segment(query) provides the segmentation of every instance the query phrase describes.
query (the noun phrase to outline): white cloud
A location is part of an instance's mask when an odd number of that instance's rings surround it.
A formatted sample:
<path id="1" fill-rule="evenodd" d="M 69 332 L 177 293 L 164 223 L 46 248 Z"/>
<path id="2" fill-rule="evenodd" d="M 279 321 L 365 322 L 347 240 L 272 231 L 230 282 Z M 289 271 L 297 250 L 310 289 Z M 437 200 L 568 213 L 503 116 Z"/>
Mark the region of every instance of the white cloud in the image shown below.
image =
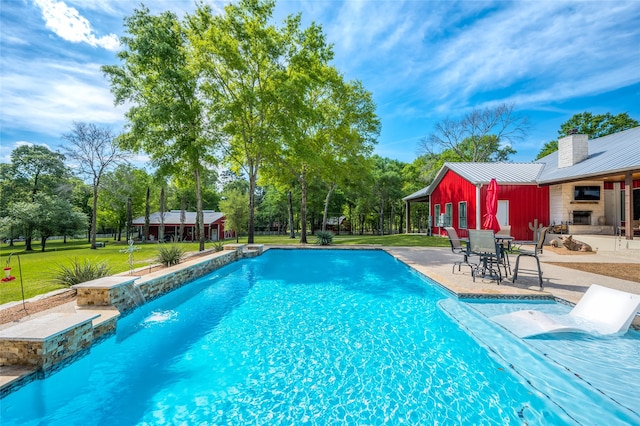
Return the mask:
<path id="1" fill-rule="evenodd" d="M 505 4 L 505 8 L 476 20 L 442 44 L 437 46 L 434 61 L 435 67 L 428 91 L 447 103 L 467 104 L 474 95 L 504 89 L 523 90 L 530 99 L 536 98 L 541 102 L 552 102 L 576 96 L 591 95 L 640 81 L 637 69 L 639 62 L 637 53 L 628 49 L 629 43 L 622 40 L 629 37 L 628 29 L 633 27 L 634 16 L 638 17 L 638 8 L 631 3 L 603 6 L 599 3 L 585 2 L 577 3 L 555 2 L 521 2 Z M 513 93 L 519 98 L 523 94 Z"/>
<path id="2" fill-rule="evenodd" d="M 112 95 L 109 90 L 108 83 L 101 76 L 98 64 L 63 61 L 50 62 L 43 60 L 33 60 L 26 63 L 16 60 L 3 71 L 2 101 L 3 105 L 2 128 L 42 133 L 57 138 L 70 130 L 73 121 L 83 121 L 120 126 L 124 120 L 124 107 L 114 107 Z"/>
<path id="3" fill-rule="evenodd" d="M 95 47 L 101 47 L 108 50 L 114 51 L 118 49 L 120 45 L 118 38 L 115 34 L 109 34 L 101 37 L 97 37 L 90 23 L 85 17 L 81 16 L 77 9 L 68 6 L 63 2 L 59 2 L 55 0 L 34 0 L 35 4 L 41 8 L 43 17 L 48 28 L 65 40 L 77 43 L 86 43 Z"/>

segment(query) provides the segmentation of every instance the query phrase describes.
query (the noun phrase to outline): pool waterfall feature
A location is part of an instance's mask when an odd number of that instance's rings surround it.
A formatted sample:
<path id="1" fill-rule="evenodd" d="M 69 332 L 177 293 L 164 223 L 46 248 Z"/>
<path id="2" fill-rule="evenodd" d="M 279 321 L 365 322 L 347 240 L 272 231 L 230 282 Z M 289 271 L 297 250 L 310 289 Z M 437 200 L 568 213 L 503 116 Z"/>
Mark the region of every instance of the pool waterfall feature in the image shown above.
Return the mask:
<path id="1" fill-rule="evenodd" d="M 219 268 L 241 258 L 259 256 L 264 250 L 263 245 L 234 244 L 226 246 L 224 251 L 213 253 L 209 256 L 193 260 L 140 277 L 133 275 L 110 276 L 72 286 L 77 290 L 76 313 L 49 314 L 26 321 L 0 331 L 0 365 L 11 370 L 16 376 L 13 380 L 3 381 L 0 387 L 1 398 L 29 383 L 46 377 L 86 354 L 91 350 L 91 346 L 116 333 L 117 322 L 121 315 L 126 315 L 147 302 L 153 300 Z"/>

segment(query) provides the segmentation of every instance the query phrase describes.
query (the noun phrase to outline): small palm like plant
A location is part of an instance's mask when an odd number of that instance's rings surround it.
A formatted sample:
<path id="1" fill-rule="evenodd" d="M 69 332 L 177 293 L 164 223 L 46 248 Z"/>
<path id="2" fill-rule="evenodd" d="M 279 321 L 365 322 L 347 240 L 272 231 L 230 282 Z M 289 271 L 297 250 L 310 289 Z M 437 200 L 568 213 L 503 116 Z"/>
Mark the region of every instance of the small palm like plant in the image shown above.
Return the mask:
<path id="1" fill-rule="evenodd" d="M 159 244 L 158 249 L 158 255 L 156 259 L 157 261 L 167 267 L 178 264 L 184 256 L 184 250 L 178 246 L 174 244 L 169 245 L 163 244 Z"/>
<path id="2" fill-rule="evenodd" d="M 332 232 L 328 231 L 317 231 L 315 235 L 316 237 L 316 244 L 319 245 L 331 245 L 332 243 L 334 234 Z"/>
<path id="3" fill-rule="evenodd" d="M 70 266 L 62 265 L 57 265 L 58 269 L 54 273 L 54 282 L 69 287 L 73 285 L 100 278 L 110 274 L 110 269 L 105 262 L 92 261 L 88 259 L 84 259 L 80 262 L 76 257 Z"/>

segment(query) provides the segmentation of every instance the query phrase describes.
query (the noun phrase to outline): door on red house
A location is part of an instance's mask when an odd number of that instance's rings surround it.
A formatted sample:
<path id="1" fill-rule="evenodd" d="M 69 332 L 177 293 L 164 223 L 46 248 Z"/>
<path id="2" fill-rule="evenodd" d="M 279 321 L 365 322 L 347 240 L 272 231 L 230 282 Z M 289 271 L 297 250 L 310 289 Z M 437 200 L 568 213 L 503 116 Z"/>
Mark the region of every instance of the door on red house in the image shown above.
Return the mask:
<path id="1" fill-rule="evenodd" d="M 509 200 L 498 200 L 498 208 L 496 216 L 501 227 L 502 226 L 506 226 L 510 225 L 509 220 Z"/>

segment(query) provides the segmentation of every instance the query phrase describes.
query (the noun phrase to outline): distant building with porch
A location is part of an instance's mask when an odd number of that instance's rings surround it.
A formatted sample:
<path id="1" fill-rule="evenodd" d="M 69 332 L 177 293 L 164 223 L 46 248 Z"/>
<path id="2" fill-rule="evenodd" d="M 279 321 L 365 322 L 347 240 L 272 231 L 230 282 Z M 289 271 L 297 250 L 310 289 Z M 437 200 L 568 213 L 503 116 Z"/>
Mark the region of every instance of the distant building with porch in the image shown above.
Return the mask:
<path id="1" fill-rule="evenodd" d="M 326 230 L 334 232 L 338 234 L 342 231 L 343 232 L 350 232 L 350 224 L 349 220 L 347 220 L 346 216 L 340 216 L 338 217 L 331 217 L 327 218 L 326 226 Z"/>
<path id="2" fill-rule="evenodd" d="M 574 134 L 558 140 L 559 150 L 533 163 L 445 163 L 430 185 L 404 198 L 407 208 L 407 233 L 411 230 L 410 217 L 411 203 L 428 202 L 431 219 L 430 231 L 436 234 L 442 233 L 442 226 L 453 226 L 464 236 L 466 229 L 480 229 L 486 210 L 485 201 L 487 188 L 491 179 L 495 178 L 499 184 L 497 217 L 501 227 L 510 227 L 510 233 L 516 239 L 533 240 L 533 232 L 528 225 L 561 225 L 569 234 L 614 234 L 618 231 L 631 239 L 640 232 L 640 126 L 622 132 L 591 140 L 586 135 Z"/>
<path id="3" fill-rule="evenodd" d="M 182 217 L 182 210 L 172 210 L 164 213 L 156 212 L 150 215 L 149 220 L 149 240 L 158 240 L 160 237 L 160 227 L 164 226 L 163 236 L 165 241 L 193 241 L 197 239 L 196 230 L 196 212 L 185 211 Z M 235 237 L 235 232 L 232 230 L 225 230 L 225 223 L 226 219 L 223 213 L 210 210 L 204 210 L 203 214 L 204 218 L 204 224 L 205 238 L 214 241 Z M 143 216 L 133 220 L 132 225 L 137 228 L 139 238 L 143 237 L 145 222 L 145 217 Z M 183 233 L 180 236 L 180 230 L 182 224 Z"/>

